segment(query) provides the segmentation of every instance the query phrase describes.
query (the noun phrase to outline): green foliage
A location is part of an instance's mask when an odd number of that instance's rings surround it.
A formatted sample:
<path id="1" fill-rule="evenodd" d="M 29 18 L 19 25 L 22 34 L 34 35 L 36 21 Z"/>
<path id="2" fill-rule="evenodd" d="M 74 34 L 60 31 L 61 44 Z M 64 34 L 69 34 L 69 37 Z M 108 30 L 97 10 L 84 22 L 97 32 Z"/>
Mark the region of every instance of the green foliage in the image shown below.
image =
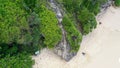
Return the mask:
<path id="1" fill-rule="evenodd" d="M 5 68 L 7 67 L 3 67 L 6 66 L 8 64 L 8 67 L 7 68 L 20 68 L 18 67 L 22 68 L 23 65 L 25 68 L 29 68 L 33 66 L 32 65 L 30 61 L 32 60 L 28 58 L 26 62 L 30 62 L 30 64 L 28 63 L 22 64 L 23 61 L 24 63 L 25 57 L 24 60 L 19 61 L 19 57 L 20 56 L 16 57 L 17 54 L 22 52 L 25 51 L 29 53 L 33 53 L 32 54 L 36 51 L 39 50 L 40 44 L 40 21 L 38 17 L 38 15 L 33 12 L 34 13 L 29 13 L 24 10 L 21 6 L 22 6 L 21 1 L 15 0 L 14 1 L 13 3 L 13 0 L 0 0 L 0 59 L 1 57 L 0 62 L 0 64 L 3 64 L 2 66 L 0 65 L 0 67 Z M 12 60 L 8 62 L 11 62 L 9 63 L 7 63 L 6 60 L 2 62 L 2 60 L 7 59 L 5 58 L 8 54 L 11 56 L 8 56 L 16 62 L 13 63 L 17 62 L 17 64 L 15 66 L 11 67 L 12 66 Z M 19 5 L 17 4 L 20 3 Z M 26 57 L 28 57 L 27 55 Z M 9 66 L 10 64 L 11 66 Z M 28 15 L 29 14 L 31 15 Z"/>
<path id="2" fill-rule="evenodd" d="M 73 19 L 74 18 L 75 18 L 78 25 L 80 25 L 80 29 L 82 29 L 83 34 L 87 34 L 92 31 L 92 29 L 96 27 L 97 23 L 96 24 L 95 16 L 93 15 L 97 15 L 99 13 L 101 4 L 105 4 L 104 3 L 108 1 L 106 0 L 59 0 L 59 2 L 63 2 L 63 4 L 67 11 L 67 14 L 71 14 Z"/>
<path id="3" fill-rule="evenodd" d="M 97 23 L 95 18 L 94 14 L 89 12 L 87 9 L 88 8 L 84 8 L 80 13 L 81 13 L 79 16 L 79 18 L 83 27 L 83 34 L 85 34 L 85 35 L 92 31 L 93 28 L 96 28 Z"/>
<path id="4" fill-rule="evenodd" d="M 1 47 L 0 52 L 1 56 L 0 54 L 0 58 L 2 58 L 7 55 L 9 54 L 11 56 L 17 54 L 18 50 L 18 45 L 17 45 L 14 43 L 13 45 L 9 44 L 10 45 L 6 44 L 0 44 Z"/>
<path id="5" fill-rule="evenodd" d="M 63 2 L 63 4 L 67 11 L 71 13 L 77 13 L 83 9 L 85 7 L 91 12 L 95 13 L 96 15 L 100 10 L 100 5 L 108 1 L 106 0 L 63 0 L 61 1 L 59 0 L 59 2 Z"/>
<path id="6" fill-rule="evenodd" d="M 24 2 L 27 6 L 28 7 L 31 9 L 33 9 L 35 7 L 36 1 L 37 0 L 23 0 Z"/>
<path id="7" fill-rule="evenodd" d="M 115 0 L 115 4 L 116 6 L 120 6 L 120 0 Z"/>
<path id="8" fill-rule="evenodd" d="M 2 58 L 0 58 L 0 68 L 32 68 L 32 66 L 34 63 L 34 62 L 30 56 L 31 55 L 29 55 L 25 53 L 20 53 L 22 54 L 18 54 L 14 56 L 7 55 L 6 57 Z"/>
<path id="9" fill-rule="evenodd" d="M 94 1 L 87 1 L 89 2 L 83 1 L 86 3 L 82 3 L 86 5 L 84 5 L 90 12 L 94 12 L 92 13 L 97 14 L 100 10 L 100 3 L 96 1 L 92 2 Z M 83 8 L 84 10 L 84 7 Z"/>
<path id="10" fill-rule="evenodd" d="M 14 41 L 17 41 L 18 40 L 20 36 L 19 37 L 20 33 L 20 30 L 23 28 L 27 29 L 28 28 L 27 24 L 28 25 L 26 21 L 26 19 L 24 15 L 26 15 L 26 12 L 23 10 L 17 5 L 11 1 L 4 1 L 1 5 L 0 3 L 1 7 L 0 5 L 0 11 L 2 11 L 2 13 L 0 13 L 0 33 L 1 31 L 0 36 L 0 42 L 3 43 L 10 43 Z"/>
<path id="11" fill-rule="evenodd" d="M 41 36 L 40 31 L 40 19 L 39 19 L 37 14 L 34 12 L 30 13 L 30 15 L 28 15 L 28 13 L 23 9 L 22 9 L 20 5 L 17 5 L 17 2 L 19 1 L 12 2 L 12 0 L 8 1 L 4 1 L 1 5 L 0 3 L 1 7 L 1 11 L 4 13 L 0 13 L 0 33 L 1 31 L 0 36 L 0 43 L 4 43 L 9 44 L 13 42 L 15 42 L 19 44 L 23 44 L 22 45 L 21 47 L 25 49 L 22 50 L 25 50 L 31 53 L 33 53 L 38 50 L 39 50 L 40 46 L 40 34 Z M 25 46 L 26 48 L 26 49 L 24 48 Z"/>
<path id="12" fill-rule="evenodd" d="M 70 20 L 67 16 L 64 16 L 62 23 L 64 27 L 65 31 L 66 29 L 67 35 L 67 39 L 71 47 L 71 52 L 77 52 L 79 50 L 81 39 L 82 41 L 82 36 L 80 32 L 78 31 L 74 24 L 74 22 Z"/>
<path id="13" fill-rule="evenodd" d="M 63 4 L 68 12 L 72 13 L 75 12 L 79 11 L 81 3 L 82 3 L 82 0 L 63 0 Z"/>
<path id="14" fill-rule="evenodd" d="M 106 0 L 83 0 L 82 4 L 81 5 L 81 6 L 84 10 L 84 7 L 88 9 L 88 10 L 96 15 L 99 13 L 100 9 L 100 5 L 108 1 Z"/>
<path id="15" fill-rule="evenodd" d="M 3 68 L 32 68 L 33 63 L 34 63 L 29 54 L 34 54 L 35 51 L 39 50 L 44 47 L 52 48 L 60 42 L 62 37 L 61 29 L 59 28 L 57 19 L 55 13 L 54 13 L 46 7 L 47 1 L 48 0 L 0 0 L 0 67 Z M 72 16 L 71 18 L 67 16 L 64 17 L 62 23 L 67 33 L 66 37 L 71 47 L 71 52 L 77 52 L 79 48 L 79 43 L 81 42 L 82 38 L 82 36 L 75 26 L 75 20 L 71 19 L 72 18 L 73 18 L 80 22 L 76 23 L 78 24 L 82 24 L 83 34 L 87 34 L 92 31 L 92 29 L 96 27 L 97 24 L 95 18 L 94 13 L 95 15 L 100 11 L 99 6 L 107 0 L 58 0 L 63 4 L 67 11 L 67 14 L 69 14 Z M 120 3 L 120 0 L 116 0 L 115 3 L 118 7 Z M 28 53 L 23 53 L 23 52 L 27 52 Z"/>
<path id="16" fill-rule="evenodd" d="M 28 19 L 29 29 L 28 30 L 24 29 L 22 31 L 21 38 L 19 39 L 19 43 L 25 45 L 21 48 L 23 48 L 23 50 L 25 50 L 30 53 L 34 53 L 36 51 L 41 49 L 39 48 L 42 48 L 41 36 L 40 27 L 40 18 L 38 17 L 39 15 L 34 12 L 32 12 L 30 16 L 29 14 L 27 18 Z"/>
<path id="17" fill-rule="evenodd" d="M 45 6 L 41 6 L 41 10 L 39 14 L 41 22 L 41 30 L 40 28 L 41 32 L 45 38 L 44 43 L 47 47 L 52 48 L 55 46 L 53 45 L 57 45 L 59 41 L 60 41 L 62 36 L 60 35 L 62 35 L 61 32 L 60 27 L 59 29 L 58 22 L 56 16 L 52 11 L 48 10 Z"/>

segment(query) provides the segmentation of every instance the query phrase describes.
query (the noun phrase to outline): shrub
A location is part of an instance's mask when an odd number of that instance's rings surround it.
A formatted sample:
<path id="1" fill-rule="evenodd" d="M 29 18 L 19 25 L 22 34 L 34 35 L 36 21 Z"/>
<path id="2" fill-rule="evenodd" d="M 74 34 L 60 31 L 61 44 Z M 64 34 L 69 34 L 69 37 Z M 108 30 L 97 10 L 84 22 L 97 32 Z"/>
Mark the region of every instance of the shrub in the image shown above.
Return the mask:
<path id="1" fill-rule="evenodd" d="M 74 13 L 75 11 L 75 13 L 80 10 L 80 6 L 82 2 L 82 0 L 63 0 L 63 4 L 67 11 L 71 13 Z"/>
<path id="2" fill-rule="evenodd" d="M 65 31 L 66 29 L 67 34 L 67 38 L 69 45 L 70 43 L 71 48 L 71 52 L 77 52 L 79 50 L 81 39 L 82 41 L 82 36 L 80 32 L 79 32 L 75 26 L 73 21 L 72 21 L 66 16 L 64 16 L 62 23 L 64 27 Z"/>
<path id="3" fill-rule="evenodd" d="M 20 50 L 23 51 L 21 50 L 26 51 L 30 53 L 33 53 L 41 48 L 38 47 L 41 47 L 39 46 L 43 44 L 40 44 L 41 39 L 40 38 L 41 35 L 40 30 L 40 21 L 38 16 L 35 12 L 29 13 L 29 14 L 28 16 L 28 12 L 27 12 L 22 8 L 20 7 L 22 6 L 17 4 L 20 3 L 21 5 L 21 1 L 17 0 L 14 0 L 16 2 L 13 2 L 13 0 L 6 0 L 0 0 L 0 33 L 1 31 L 0 36 L 0 44 L 3 44 L 3 43 L 7 45 L 6 46 L 10 47 L 9 46 L 9 44 L 13 45 L 14 44 L 10 44 L 14 42 L 18 44 L 21 44 L 20 48 L 17 49 L 24 48 Z M 1 45 L 0 46 L 1 48 Z M 9 48 L 8 49 L 9 51 Z"/>
<path id="4" fill-rule="evenodd" d="M 120 6 L 120 0 L 115 0 L 115 4 L 116 6 Z"/>
<path id="5" fill-rule="evenodd" d="M 45 38 L 44 43 L 47 47 L 52 48 L 53 48 L 55 44 L 56 46 L 61 39 L 62 35 L 60 28 L 59 28 L 57 19 L 55 13 L 54 13 L 46 8 L 45 6 L 41 6 L 41 11 L 39 13 L 41 24 L 41 29 L 40 29 L 42 34 Z"/>
<path id="6" fill-rule="evenodd" d="M 85 8 L 82 10 L 81 11 L 78 17 L 81 22 L 80 23 L 82 24 L 83 30 L 83 34 L 85 34 L 85 35 L 92 31 L 93 28 L 96 28 L 97 23 L 95 18 L 94 14 L 88 11 L 87 8 Z"/>
<path id="7" fill-rule="evenodd" d="M 16 41 L 20 38 L 20 32 L 21 34 L 20 30 L 23 29 L 28 29 L 28 23 L 27 23 L 25 15 L 28 14 L 23 10 L 17 5 L 15 5 L 17 4 L 11 1 L 1 0 L 3 1 L 1 5 L 1 1 L 0 4 L 0 11 L 2 11 L 2 13 L 0 13 L 0 33 L 1 31 L 0 36 L 0 42 L 3 43 L 10 43 Z"/>
<path id="8" fill-rule="evenodd" d="M 34 62 L 30 56 L 31 55 L 29 55 L 26 53 L 22 53 L 14 56 L 11 56 L 7 55 L 6 57 L 2 58 L 0 58 L 0 68 L 32 68 L 32 66 L 34 63 Z"/>

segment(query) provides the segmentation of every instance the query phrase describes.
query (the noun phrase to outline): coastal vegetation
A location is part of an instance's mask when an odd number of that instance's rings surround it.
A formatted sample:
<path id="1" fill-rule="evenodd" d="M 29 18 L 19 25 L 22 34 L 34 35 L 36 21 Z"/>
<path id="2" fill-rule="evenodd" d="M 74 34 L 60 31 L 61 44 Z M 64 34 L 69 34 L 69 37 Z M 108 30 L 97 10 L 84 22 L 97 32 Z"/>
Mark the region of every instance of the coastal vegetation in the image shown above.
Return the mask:
<path id="1" fill-rule="evenodd" d="M 62 32 L 59 26 L 57 18 L 55 12 L 53 12 L 49 6 L 48 8 L 49 2 L 46 0 L 0 0 L 0 67 L 3 68 L 32 68 L 33 63 L 34 65 L 34 60 L 32 60 L 31 56 L 35 54 L 36 51 L 40 51 L 41 49 L 46 47 L 52 49 L 62 40 Z M 76 52 L 78 51 L 80 47 L 80 43 L 82 40 L 82 36 L 87 34 L 91 32 L 95 27 L 96 29 L 97 23 L 95 17 L 100 11 L 100 6 L 106 2 L 108 1 L 106 0 L 58 0 L 59 4 L 63 6 L 64 7 L 61 7 L 65 13 L 63 16 L 62 25 L 66 32 L 66 37 L 67 41 L 70 45 L 71 49 L 71 52 Z M 115 4 L 116 6 L 120 6 L 120 0 L 115 0 Z"/>
<path id="2" fill-rule="evenodd" d="M 80 27 L 82 34 L 86 35 L 87 34 L 92 31 L 92 29 L 96 28 L 97 23 L 95 18 L 95 14 L 96 15 L 100 12 L 100 8 L 101 4 L 105 4 L 104 3 L 108 1 L 106 0 L 94 0 L 96 1 L 92 0 L 59 0 L 60 3 L 61 1 L 63 5 L 66 9 L 67 13 L 71 14 L 72 18 L 75 18 L 77 22 L 76 23 L 81 26 L 78 27 Z"/>
<path id="3" fill-rule="evenodd" d="M 34 63 L 34 61 L 30 59 L 33 57 L 29 57 L 31 56 L 26 53 L 20 53 L 14 56 L 12 56 L 8 55 L 1 59 L 0 60 L 0 68 L 24 68 L 22 67 L 27 68 L 32 68 L 32 66 Z"/>
<path id="4" fill-rule="evenodd" d="M 120 0 L 115 0 L 115 4 L 116 6 L 120 6 Z"/>
<path id="5" fill-rule="evenodd" d="M 61 39 L 62 38 L 62 34 L 60 28 L 59 28 L 56 16 L 52 11 L 48 10 L 45 6 L 41 6 L 41 12 L 40 10 L 39 14 L 41 25 L 41 29 L 40 30 L 42 34 L 43 36 L 44 34 L 44 38 L 45 38 L 43 43 L 49 48 L 53 48 L 55 44 L 56 46 Z"/>
<path id="6" fill-rule="evenodd" d="M 64 27 L 65 31 L 66 29 L 67 35 L 67 39 L 69 43 L 71 46 L 71 52 L 77 52 L 78 51 L 80 46 L 80 42 L 82 41 L 82 35 L 77 29 L 74 24 L 74 20 L 73 22 L 71 19 L 70 20 L 68 16 L 64 16 L 62 23 Z"/>

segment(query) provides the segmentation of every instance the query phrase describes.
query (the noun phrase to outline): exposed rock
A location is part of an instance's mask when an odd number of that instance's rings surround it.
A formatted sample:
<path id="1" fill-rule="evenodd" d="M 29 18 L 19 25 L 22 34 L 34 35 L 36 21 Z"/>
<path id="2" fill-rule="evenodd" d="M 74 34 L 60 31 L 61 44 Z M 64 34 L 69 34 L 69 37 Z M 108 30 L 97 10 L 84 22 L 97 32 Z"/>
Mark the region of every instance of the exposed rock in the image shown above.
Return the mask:
<path id="1" fill-rule="evenodd" d="M 63 14 L 60 8 L 61 7 L 58 7 L 56 2 L 53 0 L 51 0 L 49 1 L 51 6 L 53 10 L 56 14 L 56 16 L 58 20 L 59 27 L 61 28 L 62 34 L 62 40 L 58 43 L 59 44 L 55 46 L 54 50 L 55 54 L 56 54 L 65 60 L 68 61 L 77 54 L 69 51 L 71 51 L 71 50 L 70 46 L 67 40 L 66 39 L 66 31 L 65 31 L 63 26 L 62 23 Z"/>
<path id="2" fill-rule="evenodd" d="M 71 59 L 73 58 L 71 57 L 73 57 L 77 54 L 69 51 L 72 49 L 70 49 L 70 45 L 67 43 L 66 43 L 62 40 L 57 46 L 56 44 L 55 50 L 54 50 L 57 55 L 58 55 L 65 60 L 68 61 Z"/>
<path id="3" fill-rule="evenodd" d="M 105 11 L 106 9 L 114 4 L 114 0 L 108 0 L 107 2 L 101 5 L 101 11 Z"/>
<path id="4" fill-rule="evenodd" d="M 98 19 L 102 18 L 103 14 L 105 14 L 107 9 L 111 6 L 115 5 L 114 4 L 114 0 L 108 0 L 107 2 L 101 5 L 100 12 L 97 16 L 97 20 L 100 20 Z"/>
<path id="5" fill-rule="evenodd" d="M 86 53 L 84 52 L 82 52 L 82 55 L 86 55 Z"/>

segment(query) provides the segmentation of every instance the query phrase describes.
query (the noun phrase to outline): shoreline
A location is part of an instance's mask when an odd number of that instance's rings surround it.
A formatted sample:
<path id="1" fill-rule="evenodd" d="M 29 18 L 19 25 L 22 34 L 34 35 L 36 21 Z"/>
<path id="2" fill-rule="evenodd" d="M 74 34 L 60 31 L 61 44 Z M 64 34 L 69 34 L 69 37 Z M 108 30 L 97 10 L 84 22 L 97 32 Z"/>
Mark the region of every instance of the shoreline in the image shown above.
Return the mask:
<path id="1" fill-rule="evenodd" d="M 40 55 L 32 57 L 35 59 L 35 66 L 34 64 L 33 68 L 120 68 L 119 58 L 120 58 L 120 27 L 120 8 L 116 8 L 110 7 L 106 10 L 106 14 L 105 12 L 100 19 L 98 17 L 97 19 L 97 23 L 102 22 L 102 24 L 98 24 L 96 30 L 95 28 L 92 32 L 85 36 L 83 36 L 83 38 L 80 49 L 75 57 L 68 62 L 66 62 L 63 60 L 58 56 L 51 51 L 52 50 L 44 49 L 42 50 Z M 84 57 L 82 54 L 82 52 L 85 52 L 86 54 Z"/>

